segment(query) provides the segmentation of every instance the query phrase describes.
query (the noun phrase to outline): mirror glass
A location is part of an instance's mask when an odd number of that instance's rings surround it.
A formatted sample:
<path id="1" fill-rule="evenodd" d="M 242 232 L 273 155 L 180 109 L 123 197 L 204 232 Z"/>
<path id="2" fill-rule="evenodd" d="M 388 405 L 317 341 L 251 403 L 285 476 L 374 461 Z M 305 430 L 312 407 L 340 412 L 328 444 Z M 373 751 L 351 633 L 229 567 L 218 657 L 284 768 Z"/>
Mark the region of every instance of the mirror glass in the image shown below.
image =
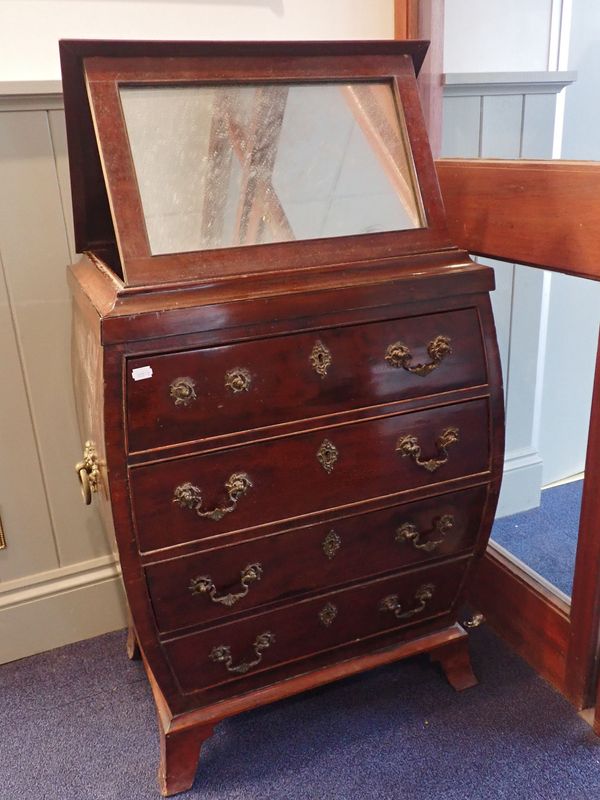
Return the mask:
<path id="1" fill-rule="evenodd" d="M 504 374 L 506 397 L 506 456 L 503 482 L 498 510 L 491 539 L 559 594 L 569 599 L 572 591 L 600 318 L 600 283 L 584 279 L 516 265 L 496 264 L 497 292 L 493 300 Z"/>
<path id="2" fill-rule="evenodd" d="M 161 254 L 419 228 L 424 223 L 403 121 L 390 82 L 358 82 L 346 83 L 142 86 L 120 86 L 120 96 L 152 254 Z"/>

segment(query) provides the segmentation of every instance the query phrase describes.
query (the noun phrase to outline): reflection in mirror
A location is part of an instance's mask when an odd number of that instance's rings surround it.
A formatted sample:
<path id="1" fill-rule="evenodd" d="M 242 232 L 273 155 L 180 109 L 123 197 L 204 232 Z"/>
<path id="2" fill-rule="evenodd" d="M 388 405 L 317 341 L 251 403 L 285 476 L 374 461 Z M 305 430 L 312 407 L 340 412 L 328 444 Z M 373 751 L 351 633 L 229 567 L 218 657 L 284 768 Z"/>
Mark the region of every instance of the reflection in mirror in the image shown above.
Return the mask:
<path id="1" fill-rule="evenodd" d="M 498 290 L 494 299 L 494 312 L 498 329 L 506 393 L 507 429 L 505 471 L 498 512 L 492 533 L 492 540 L 567 597 L 571 596 L 577 543 L 587 441 L 600 319 L 600 283 L 537 269 L 499 264 L 496 268 Z"/>
<path id="2" fill-rule="evenodd" d="M 419 228 L 423 221 L 403 123 L 389 82 L 365 82 L 348 84 L 334 83 L 241 85 L 121 86 L 120 96 L 152 254 L 159 254 Z"/>

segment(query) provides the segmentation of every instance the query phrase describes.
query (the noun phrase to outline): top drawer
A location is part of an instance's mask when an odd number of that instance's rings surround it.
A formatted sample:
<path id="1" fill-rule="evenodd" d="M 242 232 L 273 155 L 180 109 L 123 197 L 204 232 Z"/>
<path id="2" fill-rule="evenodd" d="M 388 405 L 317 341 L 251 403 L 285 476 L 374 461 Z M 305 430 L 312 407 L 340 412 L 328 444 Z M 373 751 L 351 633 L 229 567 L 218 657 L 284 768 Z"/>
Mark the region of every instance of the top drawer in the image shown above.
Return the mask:
<path id="1" fill-rule="evenodd" d="M 471 308 L 454 311 L 293 335 L 129 360 L 127 372 L 127 420 L 130 451 L 139 451 L 317 416 L 487 383 L 485 359 L 477 309 Z"/>

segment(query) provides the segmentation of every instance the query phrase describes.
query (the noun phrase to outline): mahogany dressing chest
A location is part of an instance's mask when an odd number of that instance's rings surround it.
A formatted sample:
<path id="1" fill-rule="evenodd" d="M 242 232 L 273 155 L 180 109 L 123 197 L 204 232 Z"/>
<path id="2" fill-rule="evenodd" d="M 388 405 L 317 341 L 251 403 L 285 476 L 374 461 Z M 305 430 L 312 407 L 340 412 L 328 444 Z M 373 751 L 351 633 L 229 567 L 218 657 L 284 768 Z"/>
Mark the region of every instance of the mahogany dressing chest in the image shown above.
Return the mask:
<path id="1" fill-rule="evenodd" d="M 456 618 L 473 566 L 486 547 L 499 489 L 503 452 L 503 402 L 498 355 L 489 297 L 494 274 L 451 244 L 414 79 L 428 46 L 424 42 L 200 43 L 63 41 L 61 51 L 77 249 L 85 255 L 68 270 L 73 296 L 73 367 L 84 454 L 77 471 L 86 503 L 94 499 L 115 536 L 130 613 L 129 655 L 141 652 L 157 706 L 161 737 L 160 788 L 164 795 L 183 791 L 193 784 L 200 747 L 220 719 L 369 668 L 428 651 L 458 690 L 474 684 L 465 634 Z"/>

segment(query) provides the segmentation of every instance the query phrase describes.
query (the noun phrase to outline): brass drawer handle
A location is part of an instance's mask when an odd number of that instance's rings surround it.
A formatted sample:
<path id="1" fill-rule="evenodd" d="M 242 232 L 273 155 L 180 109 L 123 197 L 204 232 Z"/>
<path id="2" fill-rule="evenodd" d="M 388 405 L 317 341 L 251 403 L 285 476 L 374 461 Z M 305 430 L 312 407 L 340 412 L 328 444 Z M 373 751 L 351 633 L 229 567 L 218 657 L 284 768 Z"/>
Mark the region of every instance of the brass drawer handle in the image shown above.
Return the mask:
<path id="1" fill-rule="evenodd" d="M 84 447 L 83 460 L 75 465 L 75 470 L 78 475 L 83 499 L 86 505 L 90 505 L 92 500 L 92 494 L 99 491 L 100 471 L 98 457 L 95 444 L 91 441 L 87 441 Z"/>
<path id="2" fill-rule="evenodd" d="M 450 338 L 441 334 L 427 344 L 427 352 L 431 360 L 430 363 L 411 365 L 413 357 L 410 349 L 401 342 L 397 342 L 388 346 L 385 356 L 385 361 L 394 368 L 402 368 L 411 373 L 424 377 L 437 368 L 443 359 L 452 353 L 451 342 Z"/>
<path id="3" fill-rule="evenodd" d="M 228 371 L 225 376 L 225 386 L 230 389 L 234 393 L 238 393 L 244 391 L 248 391 L 251 384 L 252 379 L 249 371 L 244 368 L 238 367 Z"/>
<path id="4" fill-rule="evenodd" d="M 408 522 L 404 523 L 396 530 L 395 539 L 398 542 L 410 542 L 415 549 L 423 550 L 426 552 L 433 552 L 443 541 L 445 536 L 454 526 L 454 516 L 447 514 L 433 520 L 433 526 L 432 530 L 426 532 L 420 531 L 415 524 Z M 421 543 L 421 537 L 432 533 L 437 532 L 441 538 L 432 539 Z"/>
<path id="5" fill-rule="evenodd" d="M 220 506 L 208 511 L 202 511 L 202 501 L 201 490 L 189 482 L 179 485 L 174 491 L 173 502 L 183 508 L 187 508 L 195 512 L 198 516 L 218 521 L 222 519 L 226 514 L 234 511 L 240 498 L 244 496 L 253 485 L 247 473 L 235 473 L 230 476 L 225 485 L 229 501 L 227 505 Z"/>
<path id="6" fill-rule="evenodd" d="M 436 447 L 439 454 L 437 458 L 425 459 L 421 459 L 421 447 L 416 436 L 408 435 L 399 438 L 396 445 L 396 451 L 401 453 L 402 457 L 408 456 L 413 459 L 415 463 L 430 472 L 433 472 L 448 461 L 448 455 L 447 448 L 453 444 L 459 441 L 459 429 L 454 427 L 449 427 L 442 432 L 436 441 Z"/>
<path id="7" fill-rule="evenodd" d="M 385 612 L 392 612 L 397 619 L 407 619 L 420 613 L 424 610 L 431 599 L 436 587 L 432 584 L 423 584 L 417 591 L 414 596 L 417 603 L 414 607 L 402 612 L 402 607 L 396 594 L 385 597 L 380 604 L 380 611 Z"/>
<path id="8" fill-rule="evenodd" d="M 195 389 L 195 383 L 191 377 L 179 377 L 170 384 L 170 395 L 176 406 L 182 406 L 187 407 L 193 402 L 197 400 L 197 395 Z"/>
<path id="9" fill-rule="evenodd" d="M 192 594 L 208 594 L 210 598 L 213 602 L 222 604 L 228 607 L 232 607 L 237 602 L 248 594 L 251 582 L 260 581 L 263 573 L 262 567 L 260 563 L 254 563 L 246 566 L 241 572 L 240 580 L 243 590 L 238 593 L 230 593 L 225 595 L 217 596 L 217 589 L 210 576 L 200 576 L 192 579 L 189 588 Z"/>
<path id="10" fill-rule="evenodd" d="M 311 364 L 316 373 L 323 379 L 327 374 L 328 369 L 332 362 L 332 358 L 330 350 L 324 345 L 322 341 L 317 340 L 313 347 L 310 357 Z"/>
<path id="11" fill-rule="evenodd" d="M 253 644 L 253 649 L 256 656 L 254 660 L 247 662 L 242 662 L 234 667 L 231 652 L 231 648 L 227 645 L 223 645 L 215 646 L 212 650 L 209 657 L 213 662 L 225 664 L 227 671 L 238 674 L 244 674 L 261 662 L 263 652 L 275 642 L 275 635 L 268 631 L 257 636 Z"/>

